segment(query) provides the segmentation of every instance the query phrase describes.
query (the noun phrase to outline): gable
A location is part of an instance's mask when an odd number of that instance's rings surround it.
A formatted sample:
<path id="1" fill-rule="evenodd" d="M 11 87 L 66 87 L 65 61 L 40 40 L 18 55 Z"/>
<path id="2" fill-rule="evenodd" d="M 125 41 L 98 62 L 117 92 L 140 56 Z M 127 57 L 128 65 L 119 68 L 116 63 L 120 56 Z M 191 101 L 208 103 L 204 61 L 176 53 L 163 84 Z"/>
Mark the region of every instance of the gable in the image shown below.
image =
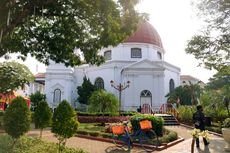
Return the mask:
<path id="1" fill-rule="evenodd" d="M 59 89 L 62 91 L 64 90 L 64 88 L 61 84 L 57 83 L 50 88 L 54 89 L 52 90 Z"/>
<path id="2" fill-rule="evenodd" d="M 139 61 L 135 63 L 129 65 L 125 67 L 124 66 L 124 70 L 131 69 L 164 69 L 164 66 L 159 64 L 159 62 L 153 61 L 152 61 L 145 59 L 146 60 Z"/>

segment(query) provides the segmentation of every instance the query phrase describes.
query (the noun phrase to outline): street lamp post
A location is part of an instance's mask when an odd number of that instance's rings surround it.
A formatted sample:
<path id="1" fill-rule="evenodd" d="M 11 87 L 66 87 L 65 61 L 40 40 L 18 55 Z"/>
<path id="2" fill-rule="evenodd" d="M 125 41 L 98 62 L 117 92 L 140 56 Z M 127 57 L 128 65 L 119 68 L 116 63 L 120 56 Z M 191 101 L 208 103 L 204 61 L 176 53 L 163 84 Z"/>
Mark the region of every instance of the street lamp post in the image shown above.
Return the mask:
<path id="1" fill-rule="evenodd" d="M 115 85 L 113 80 L 110 81 L 111 87 L 112 87 L 119 91 L 119 115 L 121 112 L 121 95 L 122 91 L 129 87 L 130 81 L 129 82 L 128 80 L 126 85 L 124 84 L 119 83 L 118 85 Z"/>

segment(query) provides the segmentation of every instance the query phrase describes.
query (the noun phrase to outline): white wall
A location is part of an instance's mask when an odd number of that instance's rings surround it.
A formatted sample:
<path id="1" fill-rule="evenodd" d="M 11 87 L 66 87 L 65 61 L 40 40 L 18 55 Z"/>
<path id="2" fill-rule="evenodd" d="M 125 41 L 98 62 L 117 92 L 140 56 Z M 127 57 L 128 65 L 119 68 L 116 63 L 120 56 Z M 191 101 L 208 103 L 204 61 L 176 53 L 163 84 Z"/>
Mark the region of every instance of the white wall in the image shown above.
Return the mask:
<path id="1" fill-rule="evenodd" d="M 61 100 L 67 100 L 73 106 L 74 93 L 74 89 L 75 83 L 72 69 L 71 68 L 67 68 L 62 64 L 51 64 L 47 69 L 45 80 L 45 92 L 49 106 L 53 108 L 57 106 L 58 105 L 53 103 L 54 91 L 57 88 L 61 90 Z"/>
<path id="2" fill-rule="evenodd" d="M 100 55 L 104 55 L 104 51 L 110 50 L 112 51 L 111 60 L 119 60 L 138 61 L 144 59 L 155 60 L 159 60 L 157 54 L 157 52 L 161 52 L 162 56 L 162 60 L 164 60 L 164 51 L 160 48 L 156 46 L 151 44 L 141 43 L 121 43 L 123 44 L 119 44 L 117 47 L 113 48 L 111 47 L 105 48 L 100 51 L 99 52 Z M 131 48 L 141 48 L 142 52 L 142 58 L 131 58 Z"/>
<path id="3" fill-rule="evenodd" d="M 165 73 L 165 77 L 164 82 L 165 82 L 164 86 L 165 88 L 164 95 L 167 95 L 169 92 L 169 85 L 170 79 L 173 79 L 175 87 L 175 88 L 179 86 L 180 86 L 180 71 L 176 72 L 172 70 L 168 69 L 166 69 Z M 164 101 L 167 102 L 167 98 L 164 98 Z"/>

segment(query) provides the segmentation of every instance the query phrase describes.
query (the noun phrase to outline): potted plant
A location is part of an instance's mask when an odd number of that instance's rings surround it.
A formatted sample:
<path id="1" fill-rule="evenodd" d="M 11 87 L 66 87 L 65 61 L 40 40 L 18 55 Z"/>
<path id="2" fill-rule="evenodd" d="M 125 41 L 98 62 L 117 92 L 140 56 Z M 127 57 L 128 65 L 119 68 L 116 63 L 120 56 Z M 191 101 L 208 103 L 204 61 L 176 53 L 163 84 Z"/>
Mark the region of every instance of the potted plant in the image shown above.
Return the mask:
<path id="1" fill-rule="evenodd" d="M 223 125 L 222 132 L 224 140 L 227 142 L 227 148 L 225 148 L 226 151 L 230 151 L 230 118 L 228 118 L 224 120 Z"/>

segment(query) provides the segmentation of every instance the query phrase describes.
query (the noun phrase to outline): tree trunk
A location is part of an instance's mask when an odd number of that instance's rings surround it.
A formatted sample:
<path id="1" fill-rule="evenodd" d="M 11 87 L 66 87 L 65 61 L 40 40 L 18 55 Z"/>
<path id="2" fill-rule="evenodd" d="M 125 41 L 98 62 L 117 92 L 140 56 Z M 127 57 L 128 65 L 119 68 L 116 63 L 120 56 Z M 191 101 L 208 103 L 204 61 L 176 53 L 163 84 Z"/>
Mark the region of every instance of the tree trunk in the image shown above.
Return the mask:
<path id="1" fill-rule="evenodd" d="M 42 133 L 43 129 L 41 127 L 40 132 L 40 138 L 42 138 Z"/>

